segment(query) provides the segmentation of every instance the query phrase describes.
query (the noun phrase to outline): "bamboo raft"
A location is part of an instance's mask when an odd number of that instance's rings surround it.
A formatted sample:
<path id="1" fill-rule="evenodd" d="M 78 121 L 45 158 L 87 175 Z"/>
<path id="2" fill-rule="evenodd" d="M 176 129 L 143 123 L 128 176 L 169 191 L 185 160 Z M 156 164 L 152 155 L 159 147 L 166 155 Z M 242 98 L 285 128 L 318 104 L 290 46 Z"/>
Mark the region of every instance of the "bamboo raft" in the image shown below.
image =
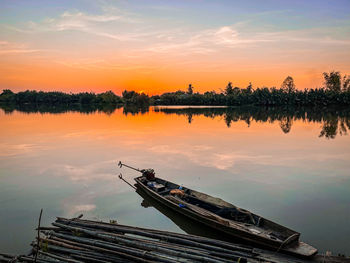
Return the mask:
<path id="1" fill-rule="evenodd" d="M 244 245 L 236 244 L 204 237 L 136 227 L 114 223 L 108 223 L 77 218 L 71 219 L 57 218 L 52 227 L 38 227 L 38 237 L 32 243 L 32 251 L 30 255 L 14 256 L 0 253 L 0 262 L 36 262 L 40 263 L 67 262 L 73 263 L 90 262 L 102 263 L 113 262 L 165 262 L 169 263 L 178 262 L 211 262 L 215 263 L 224 262 L 287 262 L 296 263 L 319 262 L 350 262 L 350 259 L 331 257 L 317 256 L 312 260 L 299 259 L 290 256 L 263 250 Z"/>

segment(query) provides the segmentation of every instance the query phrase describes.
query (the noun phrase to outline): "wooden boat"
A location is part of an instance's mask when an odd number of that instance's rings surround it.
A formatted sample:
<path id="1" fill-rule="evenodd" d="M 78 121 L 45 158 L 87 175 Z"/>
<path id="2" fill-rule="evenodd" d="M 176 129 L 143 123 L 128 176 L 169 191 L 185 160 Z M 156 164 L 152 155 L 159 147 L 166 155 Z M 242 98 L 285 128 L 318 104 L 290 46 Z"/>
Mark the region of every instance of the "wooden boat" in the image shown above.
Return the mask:
<path id="1" fill-rule="evenodd" d="M 300 233 L 278 224 L 251 212 L 233 205 L 221 199 L 184 187 L 178 185 L 174 183 L 155 177 L 149 180 L 145 175 L 135 178 L 136 186 L 141 189 L 152 198 L 170 208 L 178 213 L 210 227 L 220 232 L 222 232 L 236 238 L 240 238 L 253 244 L 257 244 L 275 250 L 306 257 L 311 257 L 317 253 L 317 249 L 303 242 L 299 241 Z"/>

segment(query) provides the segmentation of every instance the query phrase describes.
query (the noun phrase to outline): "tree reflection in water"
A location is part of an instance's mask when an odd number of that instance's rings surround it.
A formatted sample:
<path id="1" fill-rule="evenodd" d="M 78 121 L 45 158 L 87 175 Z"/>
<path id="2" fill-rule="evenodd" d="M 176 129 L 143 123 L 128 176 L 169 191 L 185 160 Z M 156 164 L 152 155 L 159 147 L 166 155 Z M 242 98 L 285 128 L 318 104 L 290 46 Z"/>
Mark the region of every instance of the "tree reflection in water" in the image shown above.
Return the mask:
<path id="1" fill-rule="evenodd" d="M 285 117 L 283 117 L 280 121 L 280 126 L 283 132 L 285 133 L 289 133 L 291 129 L 293 122 L 293 118 L 289 116 Z"/>
<path id="2" fill-rule="evenodd" d="M 182 107 L 178 108 L 168 107 L 160 107 L 154 106 L 154 112 L 160 112 L 164 114 L 172 114 L 186 116 L 189 124 L 191 124 L 196 116 L 203 116 L 209 118 L 221 117 L 229 129 L 233 122 L 244 121 L 249 128 L 252 121 L 273 123 L 277 121 L 282 131 L 286 134 L 290 132 L 294 121 L 299 120 L 307 122 L 316 122 L 321 124 L 322 126 L 319 136 L 329 139 L 333 139 L 338 135 L 347 135 L 348 130 L 350 130 L 350 109 L 328 108 L 293 108 L 271 107 Z M 77 112 L 85 114 L 90 114 L 100 112 L 110 115 L 114 113 L 116 109 L 121 108 L 121 106 L 99 105 L 83 105 L 79 104 L 66 106 L 62 105 L 47 105 L 43 104 L 39 105 L 32 104 L 14 105 L 6 105 L 0 104 L 0 108 L 4 110 L 5 114 L 10 114 L 15 110 L 28 113 L 51 113 L 55 114 L 69 112 Z M 134 115 L 149 113 L 149 107 L 144 107 L 128 106 L 123 108 L 123 115 L 129 114 Z"/>
<path id="3" fill-rule="evenodd" d="M 156 107 L 154 111 L 169 114 L 184 115 L 188 117 L 189 123 L 193 121 L 194 116 L 204 116 L 210 118 L 221 116 L 226 123 L 227 127 L 231 127 L 231 124 L 238 121 L 242 121 L 246 122 L 249 128 L 251 121 L 272 123 L 278 121 L 282 131 L 285 133 L 289 133 L 292 129 L 293 121 L 298 120 L 321 123 L 322 127 L 319 137 L 324 137 L 328 139 L 333 139 L 338 135 L 347 135 L 347 131 L 350 130 L 350 109 L 342 109 L 334 108 L 330 109 L 318 108 L 282 108 L 278 107 L 274 108 L 250 107 L 224 108 L 170 108 Z"/>
<path id="4" fill-rule="evenodd" d="M 319 137 L 324 137 L 328 139 L 333 139 L 335 138 L 337 134 L 343 135 L 347 135 L 347 130 L 349 129 L 350 131 L 350 122 L 349 118 L 341 117 L 335 118 L 337 117 L 331 116 L 330 117 L 330 118 L 323 121 L 323 125 Z"/>

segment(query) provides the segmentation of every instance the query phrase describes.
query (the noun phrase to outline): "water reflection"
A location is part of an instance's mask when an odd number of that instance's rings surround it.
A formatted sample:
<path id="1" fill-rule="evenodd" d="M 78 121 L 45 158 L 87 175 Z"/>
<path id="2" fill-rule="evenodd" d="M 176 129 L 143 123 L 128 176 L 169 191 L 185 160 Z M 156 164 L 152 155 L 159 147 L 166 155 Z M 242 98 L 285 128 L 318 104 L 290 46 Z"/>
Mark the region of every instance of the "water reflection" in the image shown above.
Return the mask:
<path id="1" fill-rule="evenodd" d="M 291 129 L 293 122 L 293 118 L 289 116 L 287 117 L 283 117 L 280 121 L 280 126 L 283 132 L 285 133 L 289 133 Z"/>
<path id="2" fill-rule="evenodd" d="M 123 110 L 123 114 L 127 116 L 128 114 L 135 115 L 140 114 L 144 114 L 148 112 L 149 112 L 149 108 L 148 106 L 142 107 L 134 106 L 126 105 L 128 106 L 124 106 Z"/>
<path id="3" fill-rule="evenodd" d="M 347 131 L 350 130 L 350 109 L 344 109 L 340 110 L 336 108 L 327 109 L 311 108 L 268 108 L 259 107 L 217 108 L 186 108 L 156 107 L 155 111 L 167 114 L 186 115 L 190 125 L 194 120 L 194 116 L 199 116 L 201 115 L 210 118 L 214 118 L 218 116 L 222 117 L 229 129 L 234 122 L 243 121 L 250 127 L 251 121 L 274 123 L 275 121 L 279 122 L 279 125 L 284 133 L 288 133 L 292 130 L 293 121 L 300 120 L 307 122 L 318 122 L 322 124 L 322 128 L 319 137 L 324 137 L 328 139 L 334 139 L 338 135 L 347 135 Z"/>
<path id="4" fill-rule="evenodd" d="M 252 121 L 273 123 L 277 121 L 282 131 L 286 134 L 291 131 L 294 121 L 299 120 L 307 122 L 316 122 L 321 123 L 322 127 L 320 132 L 319 137 L 324 137 L 328 139 L 333 139 L 338 135 L 347 135 L 348 130 L 350 130 L 350 109 L 328 108 L 305 108 L 257 107 L 175 107 L 157 106 L 153 108 L 153 112 L 168 114 L 182 115 L 186 116 L 189 124 L 193 122 L 195 117 L 202 116 L 209 118 L 221 117 L 224 121 L 229 129 L 232 124 L 239 121 L 244 121 L 249 128 Z M 6 114 L 12 114 L 15 110 L 27 113 L 56 113 L 77 112 L 87 114 L 102 112 L 108 115 L 114 114 L 115 110 L 121 108 L 122 106 L 115 107 L 111 105 L 84 105 L 78 104 L 67 107 L 63 105 L 35 105 L 31 104 L 17 105 L 7 105 L 1 104 L 0 106 Z M 122 113 L 127 116 L 132 115 L 144 114 L 150 112 L 150 107 L 125 106 Z"/>
<path id="5" fill-rule="evenodd" d="M 319 137 L 325 137 L 328 139 L 333 139 L 335 138 L 337 134 L 343 135 L 347 135 L 347 130 L 350 130 L 350 119 L 345 117 L 341 118 L 330 117 L 330 118 L 324 120 L 323 123 L 322 129 L 320 133 Z"/>
<path id="6" fill-rule="evenodd" d="M 19 105 L 13 104 L 0 104 L 0 108 L 3 109 L 6 114 L 10 114 L 14 112 L 14 111 L 18 111 L 26 113 L 50 113 L 54 114 L 72 112 L 77 112 L 87 114 L 91 114 L 97 112 L 102 112 L 108 115 L 110 115 L 115 112 L 115 110 L 123 107 L 120 105 L 116 107 L 114 105 L 104 104 L 70 104 L 69 106 L 61 104 L 17 104 Z"/>
<path id="7" fill-rule="evenodd" d="M 108 109 L 76 108 L 81 112 L 74 112 L 70 109 L 61 109 L 52 114 L 41 112 L 27 114 L 17 111 L 6 114 L 0 109 L 0 122 L 2 126 L 0 134 L 0 233 L 0 247 L 5 251 L 16 253 L 25 253 L 29 243 L 33 238 L 39 210 L 44 207 L 45 214 L 43 224 L 48 225 L 57 216 L 75 217 L 82 213 L 88 218 L 105 220 L 116 219 L 121 223 L 173 231 L 183 231 L 154 208 L 145 209 L 140 206 L 141 200 L 137 194 L 117 178 L 117 173 L 121 172 L 129 182 L 137 175 L 129 171 L 118 171 L 116 162 L 123 159 L 140 168 L 154 168 L 159 176 L 234 203 L 301 232 L 305 242 L 315 245 L 322 251 L 329 250 L 341 253 L 349 253 L 350 187 L 349 167 L 350 153 L 350 136 L 343 136 L 348 129 L 349 115 L 346 110 L 292 110 L 255 108 L 207 108 L 153 107 L 141 109 L 130 108 Z M 180 227 L 186 231 L 193 231 L 195 226 L 189 222 Z M 39 109 L 26 108 L 28 113 Z M 325 141 L 326 136 L 335 139 Z M 324 135 L 319 138 L 321 129 Z M 225 121 L 232 127 L 227 128 Z"/>

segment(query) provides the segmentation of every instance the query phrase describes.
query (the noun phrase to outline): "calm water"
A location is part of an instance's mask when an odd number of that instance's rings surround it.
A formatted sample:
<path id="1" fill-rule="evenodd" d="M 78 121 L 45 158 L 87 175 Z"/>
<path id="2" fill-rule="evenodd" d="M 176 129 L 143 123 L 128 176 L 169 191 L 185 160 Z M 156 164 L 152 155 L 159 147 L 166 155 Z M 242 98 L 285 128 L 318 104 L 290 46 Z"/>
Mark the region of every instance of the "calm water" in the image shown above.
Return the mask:
<path id="1" fill-rule="evenodd" d="M 301 239 L 323 251 L 330 250 L 334 253 L 350 254 L 350 136 L 345 134 L 350 127 L 350 114 L 339 111 L 324 113 L 317 111 L 302 111 L 294 112 L 275 110 L 268 111 L 218 108 L 214 109 L 170 107 L 166 108 L 152 108 L 141 113 L 119 109 L 113 111 L 85 113 L 71 112 L 52 114 L 14 112 L 6 113 L 0 109 L 0 249 L 12 253 L 26 253 L 29 249 L 29 243 L 35 238 L 34 230 L 40 210 L 44 208 L 43 225 L 49 225 L 56 216 L 74 217 L 82 212 L 86 218 L 106 220 L 115 219 L 120 223 L 180 232 L 184 231 L 161 212 L 148 204 L 132 189 L 116 177 L 120 171 L 130 181 L 138 174 L 125 168 L 119 169 L 115 163 L 120 160 L 140 168 L 154 168 L 158 176 L 219 197 L 301 232 Z"/>

